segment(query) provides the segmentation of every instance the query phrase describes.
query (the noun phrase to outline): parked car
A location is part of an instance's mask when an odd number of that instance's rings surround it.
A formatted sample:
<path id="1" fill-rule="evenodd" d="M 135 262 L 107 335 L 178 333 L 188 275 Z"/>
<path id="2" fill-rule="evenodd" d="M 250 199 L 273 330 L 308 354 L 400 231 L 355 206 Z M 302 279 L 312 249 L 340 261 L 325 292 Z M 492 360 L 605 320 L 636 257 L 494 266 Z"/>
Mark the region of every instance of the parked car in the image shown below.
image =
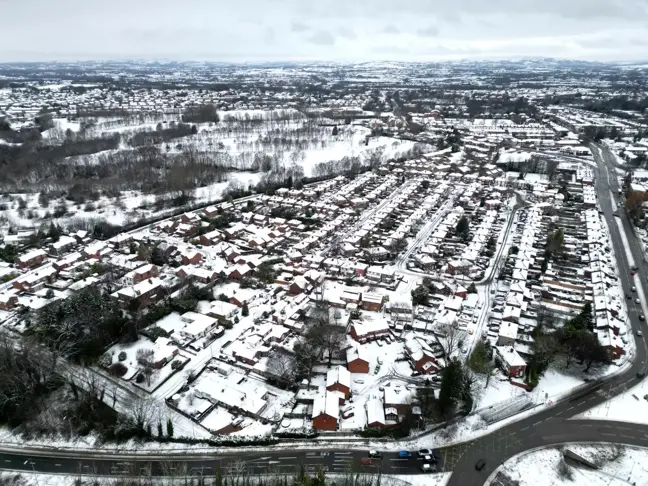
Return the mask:
<path id="1" fill-rule="evenodd" d="M 435 473 L 437 470 L 435 465 L 431 464 L 424 463 L 421 468 L 422 472 L 427 473 Z"/>
<path id="2" fill-rule="evenodd" d="M 412 456 L 412 455 L 409 451 L 405 450 L 400 450 L 399 453 L 399 458 L 411 458 Z"/>
<path id="3" fill-rule="evenodd" d="M 360 464 L 364 466 L 371 466 L 373 463 L 372 459 L 368 457 L 364 457 L 360 459 Z"/>
<path id="4" fill-rule="evenodd" d="M 414 370 L 413 372 L 412 370 L 411 376 L 417 376 L 421 375 L 421 372 L 418 370 Z"/>
<path id="5" fill-rule="evenodd" d="M 485 461 L 483 459 L 479 459 L 481 460 L 478 460 L 475 466 L 476 471 L 480 471 L 484 469 L 485 465 Z"/>
<path id="6" fill-rule="evenodd" d="M 422 449 L 418 451 L 418 456 L 420 457 L 431 456 L 433 455 L 433 451 L 430 449 Z"/>
<path id="7" fill-rule="evenodd" d="M 638 297 L 636 300 L 635 298 L 635 303 L 638 304 L 640 304 L 640 300 Z"/>
<path id="8" fill-rule="evenodd" d="M 636 333 L 636 335 L 640 337 L 644 335 L 643 334 L 641 330 L 637 330 Z"/>
<path id="9" fill-rule="evenodd" d="M 631 289 L 632 292 L 636 292 L 636 287 L 634 286 L 632 286 Z"/>
<path id="10" fill-rule="evenodd" d="M 372 451 L 369 451 L 368 455 L 370 458 L 374 458 L 378 459 L 382 458 L 382 456 L 380 452 L 374 450 L 370 450 Z"/>
<path id="11" fill-rule="evenodd" d="M 638 317 L 640 321 L 644 321 L 644 316 L 643 314 L 639 314 Z"/>

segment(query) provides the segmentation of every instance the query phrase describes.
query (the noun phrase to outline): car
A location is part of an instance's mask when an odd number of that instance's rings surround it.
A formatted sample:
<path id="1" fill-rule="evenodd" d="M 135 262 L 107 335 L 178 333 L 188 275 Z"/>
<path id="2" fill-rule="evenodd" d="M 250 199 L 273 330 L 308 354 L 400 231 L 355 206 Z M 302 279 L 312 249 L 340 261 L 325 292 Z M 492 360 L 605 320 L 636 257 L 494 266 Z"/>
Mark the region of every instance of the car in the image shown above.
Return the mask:
<path id="1" fill-rule="evenodd" d="M 421 374 L 422 373 L 418 370 L 414 370 L 413 372 L 412 370 L 411 376 L 420 376 Z"/>
<path id="2" fill-rule="evenodd" d="M 628 299 L 632 299 L 632 298 L 631 294 L 626 294 L 626 298 Z"/>
<path id="3" fill-rule="evenodd" d="M 431 456 L 433 455 L 433 451 L 429 449 L 422 449 L 418 451 L 418 456 L 420 457 Z"/>
<path id="4" fill-rule="evenodd" d="M 468 353 L 468 349 L 467 347 L 463 347 L 461 350 L 461 351 L 463 354 L 467 354 Z"/>
<path id="5" fill-rule="evenodd" d="M 636 292 L 636 287 L 634 286 L 632 286 L 631 289 L 632 292 Z"/>
<path id="6" fill-rule="evenodd" d="M 433 382 L 439 382 L 443 379 L 440 376 L 436 375 L 437 376 L 433 376 L 432 379 Z"/>
<path id="7" fill-rule="evenodd" d="M 411 458 L 412 456 L 411 452 L 410 452 L 406 450 L 400 450 L 399 453 L 399 458 L 403 459 L 404 458 Z"/>
<path id="8" fill-rule="evenodd" d="M 631 272 L 631 276 L 632 274 L 633 276 L 636 274 L 636 270 L 633 269 Z"/>
<path id="9" fill-rule="evenodd" d="M 644 321 L 645 318 L 643 314 L 639 314 L 638 317 L 640 321 Z"/>
<path id="10" fill-rule="evenodd" d="M 479 471 L 483 470 L 486 464 L 484 460 L 483 459 L 479 459 L 481 460 L 478 460 L 475 466 L 475 468 L 478 472 Z"/>
<path id="11" fill-rule="evenodd" d="M 636 333 L 636 335 L 640 337 L 644 335 L 643 334 L 641 330 L 637 330 Z"/>
<path id="12" fill-rule="evenodd" d="M 645 372 L 646 371 L 642 370 L 638 372 L 637 371 L 636 376 L 637 378 L 641 379 L 645 377 Z"/>
<path id="13" fill-rule="evenodd" d="M 360 464 L 364 466 L 371 466 L 373 463 L 372 459 L 368 457 L 362 457 L 360 460 Z"/>
<path id="14" fill-rule="evenodd" d="M 368 455 L 370 458 L 381 459 L 382 457 L 381 453 L 377 451 L 373 450 L 372 450 L 370 451 L 369 451 Z"/>
<path id="15" fill-rule="evenodd" d="M 638 297 L 636 300 L 635 298 L 635 303 L 638 304 L 640 304 L 640 300 Z"/>
<path id="16" fill-rule="evenodd" d="M 426 463 L 421 466 L 421 471 L 425 473 L 435 473 L 437 470 L 435 465 Z"/>

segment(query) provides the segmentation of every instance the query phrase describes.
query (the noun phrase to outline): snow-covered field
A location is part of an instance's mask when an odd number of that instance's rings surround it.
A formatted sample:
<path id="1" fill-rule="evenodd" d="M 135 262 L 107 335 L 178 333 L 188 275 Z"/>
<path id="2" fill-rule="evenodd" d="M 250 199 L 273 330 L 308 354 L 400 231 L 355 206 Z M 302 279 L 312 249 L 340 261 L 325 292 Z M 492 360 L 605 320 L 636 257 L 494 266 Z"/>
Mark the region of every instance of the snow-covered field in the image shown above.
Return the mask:
<path id="1" fill-rule="evenodd" d="M 644 485 L 648 484 L 648 449 L 624 447 L 609 445 L 585 445 L 573 444 L 564 447 L 600 467 L 596 470 L 582 466 L 575 466 L 573 462 L 565 463 L 562 457 L 561 449 L 555 448 L 539 450 L 520 455 L 506 462 L 499 471 L 497 478 L 488 484 L 495 486 L 506 484 L 517 484 L 521 486 L 554 486 L 568 484 L 575 486 L 605 486 Z"/>

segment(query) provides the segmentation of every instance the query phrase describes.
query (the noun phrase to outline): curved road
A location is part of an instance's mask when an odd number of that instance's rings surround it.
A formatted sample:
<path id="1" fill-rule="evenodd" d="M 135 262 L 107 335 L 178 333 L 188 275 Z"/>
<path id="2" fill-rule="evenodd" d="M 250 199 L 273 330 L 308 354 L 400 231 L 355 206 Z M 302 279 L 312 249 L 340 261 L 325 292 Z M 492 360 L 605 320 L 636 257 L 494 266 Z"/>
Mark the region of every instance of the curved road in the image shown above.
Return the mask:
<path id="1" fill-rule="evenodd" d="M 648 426 L 621 422 L 569 419 L 636 385 L 641 380 L 636 376 L 639 371 L 645 371 L 648 352 L 645 337 L 648 333 L 645 322 L 638 320 L 638 309 L 630 309 L 630 319 L 632 330 L 644 330 L 643 337 L 637 337 L 636 356 L 633 364 L 626 370 L 604 381 L 595 383 L 571 396 L 536 414 L 505 426 L 483 437 L 457 445 L 437 449 L 439 470 L 452 471 L 449 486 L 481 486 L 492 472 L 503 462 L 517 454 L 533 448 L 569 442 L 611 442 L 648 447 Z M 225 471 L 255 474 L 278 472 L 292 473 L 300 463 L 313 472 L 320 466 L 330 473 L 358 470 L 360 458 L 366 456 L 366 451 L 346 449 L 321 451 L 271 448 L 265 451 L 236 450 L 219 453 L 216 448 L 212 454 L 161 452 L 159 454 L 133 455 L 114 453 L 81 451 L 75 452 L 52 449 L 37 451 L 17 446 L 13 449 L 5 447 L 0 449 L 0 469 L 57 473 L 103 475 L 127 475 L 212 474 L 219 468 Z M 618 184 L 609 154 L 593 151 L 599 173 L 596 182 L 600 205 L 608 224 L 624 292 L 631 294 L 631 286 L 640 287 L 648 273 L 648 266 L 625 213 L 620 212 L 633 259 L 639 267 L 638 277 L 631 278 L 626 253 L 612 209 L 610 197 L 617 192 Z M 389 474 L 415 474 L 420 472 L 421 461 L 415 457 L 401 459 L 396 452 L 385 453 L 382 460 L 363 468 L 367 472 L 381 472 Z M 482 471 L 476 471 L 474 465 L 480 459 L 485 459 L 486 465 Z M 349 447 L 358 446 L 357 441 Z"/>

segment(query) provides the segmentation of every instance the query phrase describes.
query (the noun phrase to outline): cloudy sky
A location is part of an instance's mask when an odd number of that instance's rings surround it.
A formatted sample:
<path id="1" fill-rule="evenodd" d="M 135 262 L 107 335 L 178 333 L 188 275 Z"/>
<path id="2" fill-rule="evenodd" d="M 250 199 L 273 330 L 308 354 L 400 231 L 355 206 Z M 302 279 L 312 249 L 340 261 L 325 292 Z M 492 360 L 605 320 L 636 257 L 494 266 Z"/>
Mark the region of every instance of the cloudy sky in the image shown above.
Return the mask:
<path id="1" fill-rule="evenodd" d="M 335 61 L 388 60 L 500 59 L 537 56 L 610 61 L 648 60 L 648 0 L 408 0 L 404 2 L 389 0 L 93 0 L 0 0 L 0 30 L 3 40 L 0 44 L 0 61 L 70 60 L 77 59 L 150 59 L 244 61 L 330 60 Z"/>

